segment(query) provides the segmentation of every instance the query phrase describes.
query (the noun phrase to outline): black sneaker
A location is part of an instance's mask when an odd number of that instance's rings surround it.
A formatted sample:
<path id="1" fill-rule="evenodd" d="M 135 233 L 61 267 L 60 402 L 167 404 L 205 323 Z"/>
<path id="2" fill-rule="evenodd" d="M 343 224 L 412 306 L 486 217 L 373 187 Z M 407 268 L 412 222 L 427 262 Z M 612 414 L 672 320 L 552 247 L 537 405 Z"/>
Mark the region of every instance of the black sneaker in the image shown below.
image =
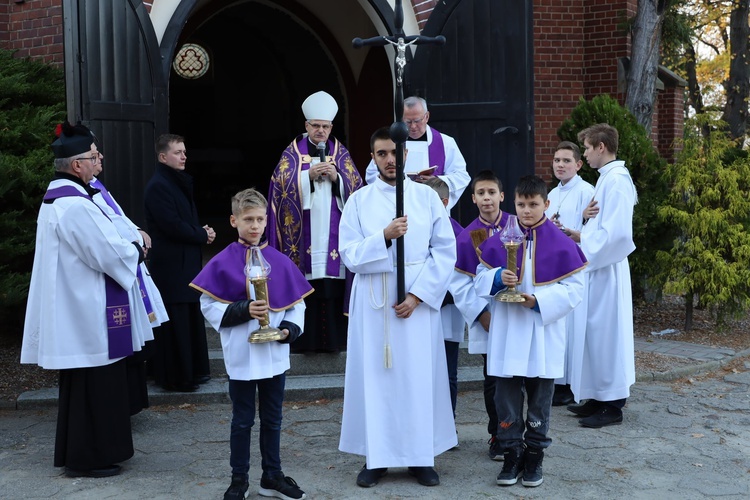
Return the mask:
<path id="1" fill-rule="evenodd" d="M 248 498 L 249 494 L 249 485 L 247 477 L 242 474 L 233 474 L 230 486 L 226 491 L 224 495 L 224 500 L 242 500 Z"/>
<path id="2" fill-rule="evenodd" d="M 491 460 L 498 461 L 503 461 L 503 450 L 501 447 L 499 442 L 495 436 L 493 436 L 488 440 L 489 448 L 488 454 Z"/>
<path id="3" fill-rule="evenodd" d="M 356 484 L 361 487 L 368 488 L 372 487 L 378 484 L 379 480 L 387 474 L 388 470 L 387 468 L 380 468 L 368 469 L 365 464 L 359 473 L 357 477 Z"/>
<path id="4" fill-rule="evenodd" d="M 528 487 L 536 487 L 542 484 L 543 480 L 542 463 L 544 455 L 544 449 L 528 447 L 524 453 L 524 467 L 521 481 L 523 486 Z"/>
<path id="5" fill-rule="evenodd" d="M 496 478 L 496 484 L 503 486 L 508 486 L 516 484 L 518 479 L 523 473 L 524 466 L 523 455 L 523 448 L 512 448 L 504 450 L 504 464 L 502 469 Z"/>
<path id="6" fill-rule="evenodd" d="M 408 467 L 408 471 L 410 475 L 414 476 L 421 485 L 428 486 L 435 486 L 439 484 L 439 476 L 433 467 L 421 466 L 423 467 Z"/>
<path id="7" fill-rule="evenodd" d="M 306 498 L 306 494 L 300 489 L 295 481 L 290 477 L 282 475 L 274 478 L 261 478 L 259 493 L 262 496 L 279 498 L 283 500 L 297 500 Z"/>

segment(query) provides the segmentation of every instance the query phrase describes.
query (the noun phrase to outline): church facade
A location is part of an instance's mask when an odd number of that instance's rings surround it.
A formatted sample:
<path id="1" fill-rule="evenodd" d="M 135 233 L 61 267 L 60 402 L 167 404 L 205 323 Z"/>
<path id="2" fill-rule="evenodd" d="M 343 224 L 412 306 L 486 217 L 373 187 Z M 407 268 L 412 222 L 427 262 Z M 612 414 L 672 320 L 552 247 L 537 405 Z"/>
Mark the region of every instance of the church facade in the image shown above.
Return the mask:
<path id="1" fill-rule="evenodd" d="M 306 96 L 320 89 L 331 93 L 340 105 L 332 133 L 347 144 L 358 168 L 363 172 L 368 160 L 369 134 L 394 120 L 395 48 L 353 47 L 352 39 L 394 34 L 394 0 L 362 0 L 346 2 L 303 0 L 258 1 L 178 0 L 17 0 L 0 5 L 0 46 L 24 57 L 40 58 L 65 68 L 68 115 L 89 125 L 102 140 L 109 165 L 102 176 L 129 213 L 140 215 L 142 189 L 153 171 L 153 137 L 167 131 L 184 135 L 189 152 L 188 169 L 196 178 L 199 212 L 224 221 L 229 197 L 241 188 L 254 186 L 264 191 L 281 150 L 304 129 L 300 105 Z M 470 175 L 489 167 L 499 175 L 508 194 L 520 176 L 533 173 L 552 181 L 551 159 L 558 140 L 556 130 L 580 99 L 607 93 L 624 103 L 629 34 L 620 25 L 636 12 L 637 0 L 403 0 L 403 30 L 406 35 L 445 36 L 445 46 L 419 45 L 408 47 L 403 92 L 422 96 L 428 101 L 431 125 L 455 137 L 467 160 Z M 659 82 L 653 124 L 653 141 L 664 156 L 671 157 L 673 140 L 683 135 L 684 82 L 664 71 Z M 464 224 L 476 216 L 470 197 L 466 193 L 452 215 Z"/>

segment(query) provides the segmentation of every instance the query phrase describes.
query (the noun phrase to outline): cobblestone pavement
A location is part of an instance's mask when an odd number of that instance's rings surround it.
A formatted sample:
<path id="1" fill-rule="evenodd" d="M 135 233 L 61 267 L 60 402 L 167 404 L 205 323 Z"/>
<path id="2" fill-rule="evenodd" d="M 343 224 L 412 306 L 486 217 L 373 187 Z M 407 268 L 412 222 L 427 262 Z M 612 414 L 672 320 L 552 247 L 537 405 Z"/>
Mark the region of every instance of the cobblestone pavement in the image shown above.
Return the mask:
<path id="1" fill-rule="evenodd" d="M 342 407 L 341 399 L 285 403 L 282 442 L 282 463 L 285 473 L 295 479 L 311 499 L 387 498 L 483 499 L 492 498 L 562 498 L 699 499 L 708 498 L 737 499 L 750 497 L 750 366 L 747 360 L 738 371 L 722 377 L 698 377 L 694 382 L 662 380 L 636 383 L 626 406 L 622 425 L 596 429 L 580 428 L 575 417 L 563 407 L 553 407 L 551 426 L 552 445 L 544 458 L 544 483 L 536 488 L 496 486 L 495 478 L 502 464 L 488 460 L 486 418 L 480 390 L 460 392 L 456 417 L 460 446 L 435 458 L 441 484 L 431 488 L 421 486 L 403 469 L 391 469 L 376 487 L 362 490 L 354 482 L 364 458 L 337 451 Z M 219 499 L 229 484 L 228 441 L 231 405 L 220 402 L 208 404 L 187 403 L 155 406 L 132 418 L 136 455 L 124 464 L 120 476 L 102 479 L 69 479 L 52 466 L 56 411 L 53 405 L 30 409 L 1 409 L 0 416 L 0 497 L 12 499 L 52 498 L 57 499 Z M 256 497 L 260 475 L 259 454 L 254 434 L 251 458 L 251 499 Z"/>

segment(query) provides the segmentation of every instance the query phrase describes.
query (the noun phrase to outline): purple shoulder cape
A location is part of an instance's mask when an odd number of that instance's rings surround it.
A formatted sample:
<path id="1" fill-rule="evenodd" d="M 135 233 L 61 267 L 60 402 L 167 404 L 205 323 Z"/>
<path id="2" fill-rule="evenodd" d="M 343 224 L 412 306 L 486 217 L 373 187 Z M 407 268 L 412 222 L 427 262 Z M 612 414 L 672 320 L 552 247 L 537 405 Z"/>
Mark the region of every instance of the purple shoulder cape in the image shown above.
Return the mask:
<path id="1" fill-rule="evenodd" d="M 534 242 L 531 262 L 532 281 L 535 286 L 539 286 L 556 282 L 583 269 L 587 265 L 587 261 L 579 246 L 567 236 L 545 216 L 538 224 L 530 228 L 523 228 Z M 478 249 L 480 261 L 489 268 L 506 267 L 507 263 L 507 253 L 497 233 L 483 242 Z M 527 248 L 527 239 L 519 247 L 517 253 L 517 261 L 520 265 L 518 275 L 520 280 L 526 272 L 524 254 Z"/>
<path id="2" fill-rule="evenodd" d="M 498 219 L 492 223 L 485 221 L 479 217 L 470 223 L 457 237 L 457 255 L 456 270 L 474 277 L 479 261 L 478 255 L 472 238 L 472 232 L 478 230 L 484 230 L 486 239 L 494 232 L 499 232 L 505 226 L 509 215 L 501 210 Z"/>
<path id="3" fill-rule="evenodd" d="M 189 285 L 221 302 L 230 303 L 250 299 L 250 282 L 244 273 L 244 268 L 250 253 L 250 246 L 242 242 L 238 241 L 229 245 L 210 260 Z M 263 256 L 271 266 L 271 272 L 268 281 L 268 291 L 269 309 L 276 311 L 285 310 L 297 304 L 314 290 L 297 267 L 285 256 L 265 242 L 260 245 Z"/>
<path id="4" fill-rule="evenodd" d="M 462 232 L 464 228 L 460 225 L 460 223 L 451 217 L 449 217 L 454 233 L 456 237 Z"/>

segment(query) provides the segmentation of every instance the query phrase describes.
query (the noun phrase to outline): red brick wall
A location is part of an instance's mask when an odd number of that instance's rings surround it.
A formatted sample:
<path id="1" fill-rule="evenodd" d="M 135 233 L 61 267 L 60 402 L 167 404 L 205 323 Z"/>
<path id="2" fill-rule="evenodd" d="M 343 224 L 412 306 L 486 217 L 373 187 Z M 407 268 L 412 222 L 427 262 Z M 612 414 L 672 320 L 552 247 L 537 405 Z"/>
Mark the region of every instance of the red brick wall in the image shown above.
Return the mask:
<path id="1" fill-rule="evenodd" d="M 586 8 L 580 0 L 559 0 L 553 3 L 548 0 L 534 0 L 534 105 L 536 174 L 548 181 L 553 179 L 550 166 L 555 147 L 559 141 L 556 131 L 584 93 L 587 58 L 584 29 L 586 21 L 584 15 Z"/>
<path id="2" fill-rule="evenodd" d="M 666 88 L 659 96 L 659 106 L 656 110 L 654 123 L 658 118 L 658 127 L 654 125 L 653 130 L 658 130 L 658 149 L 665 158 L 670 161 L 675 159 L 676 155 L 681 149 L 675 139 L 682 139 L 684 130 L 684 116 L 685 88 L 681 87 Z"/>
<path id="3" fill-rule="evenodd" d="M 625 95 L 617 92 L 617 68 L 618 58 L 629 55 L 630 43 L 626 32 L 618 28 L 618 24 L 635 13 L 636 0 L 591 0 L 584 2 L 577 0 L 534 0 L 534 52 L 535 144 L 536 174 L 548 181 L 552 181 L 551 162 L 558 140 L 557 129 L 582 97 L 588 100 L 599 94 L 610 94 L 623 104 Z"/>
<path id="4" fill-rule="evenodd" d="M 30 57 L 42 59 L 47 62 L 62 66 L 64 61 L 63 40 L 62 0 L 31 0 L 21 3 L 17 3 L 12 0 L 8 0 L 0 5 L 0 48 L 16 51 L 16 57 Z"/>
<path id="5" fill-rule="evenodd" d="M 438 2 L 435 0 L 410 0 L 417 19 L 417 24 L 420 32 L 423 30 L 431 13 L 434 9 L 435 5 Z"/>

